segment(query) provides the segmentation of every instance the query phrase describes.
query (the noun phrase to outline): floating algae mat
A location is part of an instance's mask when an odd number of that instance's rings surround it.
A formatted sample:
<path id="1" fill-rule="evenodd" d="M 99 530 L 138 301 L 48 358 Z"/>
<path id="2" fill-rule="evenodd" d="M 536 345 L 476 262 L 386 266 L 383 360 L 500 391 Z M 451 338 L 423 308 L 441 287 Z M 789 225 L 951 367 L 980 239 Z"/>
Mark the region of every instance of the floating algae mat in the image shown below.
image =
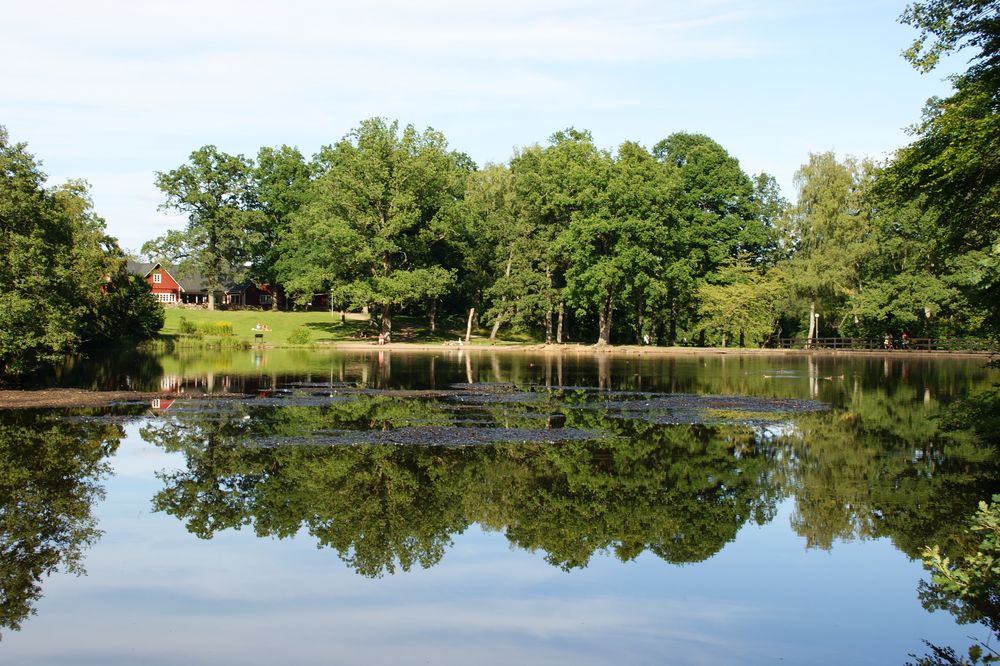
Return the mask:
<path id="1" fill-rule="evenodd" d="M 337 383 L 299 383 L 276 388 L 257 396 L 178 399 L 159 415 L 166 425 L 193 430 L 210 421 L 217 440 L 232 446 L 268 447 L 298 445 L 307 446 L 372 445 L 466 446 L 505 443 L 550 443 L 602 439 L 618 435 L 622 420 L 661 425 L 722 425 L 754 427 L 792 420 L 796 414 L 825 410 L 827 405 L 815 400 L 605 390 L 575 386 L 542 387 L 497 383 L 452 384 L 443 389 L 427 390 L 380 389 Z"/>

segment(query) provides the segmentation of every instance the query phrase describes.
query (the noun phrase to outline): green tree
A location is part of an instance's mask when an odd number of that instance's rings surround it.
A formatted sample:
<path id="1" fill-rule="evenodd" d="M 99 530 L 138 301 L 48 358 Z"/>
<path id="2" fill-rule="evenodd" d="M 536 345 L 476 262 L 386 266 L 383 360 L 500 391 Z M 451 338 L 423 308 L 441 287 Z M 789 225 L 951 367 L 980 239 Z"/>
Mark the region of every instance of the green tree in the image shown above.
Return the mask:
<path id="1" fill-rule="evenodd" d="M 967 75 L 976 78 L 992 79 L 1000 65 L 1000 4 L 995 0 L 929 0 L 910 4 L 899 20 L 918 29 L 920 33 L 903 55 L 920 72 L 929 72 L 939 64 L 941 56 L 967 48 L 977 49 L 972 59 L 972 65 Z"/>
<path id="2" fill-rule="evenodd" d="M 869 178 L 869 166 L 849 158 L 841 163 L 832 152 L 810 155 L 809 162 L 796 171 L 795 180 L 799 190 L 797 204 L 789 210 L 786 222 L 786 243 L 794 253 L 788 267 L 794 290 L 808 306 L 807 322 L 809 340 L 819 336 L 819 316 L 823 315 L 829 328 L 839 330 L 852 313 L 848 309 L 849 299 L 860 291 L 861 267 L 867 256 L 875 250 L 871 242 L 871 215 L 863 197 Z"/>
<path id="3" fill-rule="evenodd" d="M 545 333 L 546 344 L 561 340 L 558 325 L 554 326 L 553 318 L 558 311 L 561 322 L 565 304 L 565 269 L 569 259 L 556 242 L 559 237 L 575 220 L 582 220 L 596 216 L 604 199 L 610 156 L 596 148 L 589 132 L 570 128 L 551 135 L 549 147 L 542 148 L 535 146 L 521 151 L 511 161 L 516 193 L 522 207 L 522 216 L 529 228 L 523 243 L 517 243 L 522 259 L 517 278 L 518 287 L 528 288 L 521 300 L 521 308 L 537 322 L 540 317 Z"/>
<path id="4" fill-rule="evenodd" d="M 297 213 L 282 243 L 286 254 L 279 267 L 290 287 L 302 294 L 329 288 L 334 300 L 358 307 L 377 307 L 382 330 L 390 331 L 393 312 L 404 305 L 428 301 L 446 292 L 452 286 L 453 274 L 432 262 L 434 244 L 445 240 L 442 229 L 463 193 L 466 170 L 464 156 L 449 151 L 444 136 L 430 128 L 421 133 L 409 125 L 400 132 L 398 123 L 375 118 L 365 121 L 335 146 L 324 149 L 322 159 L 329 171 L 315 181 L 312 201 Z"/>
<path id="5" fill-rule="evenodd" d="M 657 290 L 662 256 L 670 250 L 661 247 L 676 219 L 670 203 L 675 184 L 667 173 L 642 146 L 628 142 L 621 146 L 615 161 L 604 155 L 598 163 L 591 157 L 595 193 L 592 205 L 571 216 L 568 226 L 557 239 L 556 251 L 566 258 L 567 295 L 572 304 L 583 310 L 598 311 L 598 346 L 610 344 L 615 309 L 631 303 L 637 316 L 635 338 L 641 338 L 646 305 Z"/>
<path id="6" fill-rule="evenodd" d="M 134 292 L 135 300 L 123 301 L 115 295 L 122 283 L 125 259 L 115 240 L 107 235 L 103 220 L 95 214 L 86 182 L 73 180 L 53 189 L 45 188 L 45 176 L 24 144 L 10 144 L 6 130 L 0 127 L 0 379 L 16 378 L 42 365 L 56 363 L 86 346 L 122 340 L 150 337 L 158 331 L 161 312 L 148 293 Z"/>
<path id="7" fill-rule="evenodd" d="M 189 163 L 167 172 L 157 172 L 155 183 L 167 198 L 161 209 L 179 211 L 188 215 L 188 224 L 183 232 L 174 231 L 143 245 L 143 253 L 150 256 L 157 255 L 180 264 L 181 272 L 201 275 L 206 281 L 209 294 L 208 308 L 215 309 L 215 294 L 228 284 L 240 282 L 246 278 L 253 258 L 253 249 L 260 246 L 261 214 L 253 197 L 253 162 L 241 155 L 228 155 L 210 144 L 191 152 Z"/>
<path id="8" fill-rule="evenodd" d="M 1000 330 L 1000 163 L 996 158 L 1000 128 L 1000 3 L 995 0 L 933 0 L 912 3 L 900 19 L 921 32 L 904 55 L 921 72 L 931 71 L 945 54 L 966 49 L 973 50 L 968 71 L 952 78 L 955 93 L 944 99 L 933 98 L 925 105 L 923 120 L 912 129 L 915 141 L 897 153 L 883 176 L 883 189 L 896 199 L 916 204 L 928 214 L 944 247 L 957 261 L 958 286 L 971 304 L 986 313 L 985 329 L 995 334 Z"/>
<path id="9" fill-rule="evenodd" d="M 75 349 L 78 342 L 76 325 L 82 304 L 77 303 L 71 263 L 67 259 L 72 250 L 73 230 L 64 210 L 53 194 L 44 188 L 45 177 L 36 161 L 23 144 L 11 144 L 5 129 L 0 128 L 0 254 L 0 375 L 18 375 L 46 362 L 53 362 Z"/>
<path id="10" fill-rule="evenodd" d="M 717 271 L 716 281 L 702 283 L 698 288 L 699 308 L 703 325 L 721 335 L 721 346 L 726 346 L 728 342 L 735 339 L 741 347 L 747 344 L 761 345 L 775 333 L 780 312 L 779 308 L 787 290 L 787 276 L 782 270 L 775 268 L 765 270 L 738 261 Z"/>
<path id="11" fill-rule="evenodd" d="M 982 320 L 981 310 L 964 298 L 962 287 L 967 268 L 966 257 L 949 252 L 939 241 L 933 216 L 914 203 L 904 202 L 897 204 L 888 198 L 882 200 L 876 192 L 869 196 L 874 199 L 871 232 L 871 245 L 879 250 L 867 254 L 860 267 L 859 288 L 850 298 L 850 311 L 857 320 L 847 326 L 854 334 L 878 338 L 885 330 L 907 331 L 912 335 L 927 337 L 954 334 L 964 335 L 978 329 Z"/>
<path id="12" fill-rule="evenodd" d="M 548 182 L 545 176 L 547 165 L 546 151 L 536 145 L 518 151 L 510 161 L 510 183 L 503 186 L 510 189 L 504 195 L 502 214 L 491 216 L 498 224 L 495 228 L 497 255 L 495 259 L 500 265 L 495 278 L 485 292 L 491 303 L 486 316 L 493 321 L 491 339 L 495 338 L 499 327 L 506 322 L 523 329 L 543 327 L 547 342 L 562 341 L 561 329 L 553 332 L 552 315 L 562 301 L 556 287 L 557 265 L 552 253 L 552 245 L 559 228 L 554 213 L 546 203 Z"/>
<path id="13" fill-rule="evenodd" d="M 660 162 L 677 170 L 680 181 L 677 205 L 681 225 L 671 243 L 672 250 L 662 278 L 666 286 L 666 300 L 664 304 L 669 327 L 667 337 L 671 345 L 677 338 L 678 325 L 685 325 L 693 329 L 697 303 L 698 285 L 731 260 L 742 254 L 750 255 L 757 262 L 768 241 L 762 222 L 753 182 L 741 169 L 737 160 L 715 141 L 702 134 L 675 133 L 655 145 L 653 153 Z"/>
<path id="14" fill-rule="evenodd" d="M 297 148 L 284 145 L 276 148 L 262 147 L 259 151 L 252 173 L 253 201 L 263 215 L 259 223 L 258 245 L 254 250 L 250 277 L 257 283 L 274 287 L 275 297 L 272 301 L 272 308 L 277 308 L 283 289 L 280 283 L 278 266 L 281 259 L 282 246 L 279 242 L 287 233 L 292 215 L 305 205 L 311 195 L 311 182 L 317 165 L 308 163 Z"/>
<path id="15" fill-rule="evenodd" d="M 581 313 L 598 311 L 598 345 L 609 344 L 612 317 L 623 275 L 619 258 L 614 256 L 618 239 L 616 220 L 612 219 L 607 206 L 607 193 L 612 163 L 611 155 L 596 148 L 589 133 L 569 131 L 555 134 L 551 144 L 545 151 L 543 181 L 546 187 L 545 201 L 556 235 L 551 245 L 550 264 L 557 262 L 564 270 L 566 289 L 562 296 Z"/>
<path id="16" fill-rule="evenodd" d="M 465 266 L 462 283 L 482 294 L 483 318 L 491 323 L 490 341 L 494 341 L 502 325 L 512 323 L 519 326 L 529 326 L 538 306 L 533 297 L 543 289 L 543 280 L 532 270 L 533 256 L 531 236 L 534 229 L 515 190 L 515 177 L 511 169 L 504 165 L 489 165 L 483 169 L 469 174 L 465 196 L 461 208 L 462 231 L 461 252 Z"/>

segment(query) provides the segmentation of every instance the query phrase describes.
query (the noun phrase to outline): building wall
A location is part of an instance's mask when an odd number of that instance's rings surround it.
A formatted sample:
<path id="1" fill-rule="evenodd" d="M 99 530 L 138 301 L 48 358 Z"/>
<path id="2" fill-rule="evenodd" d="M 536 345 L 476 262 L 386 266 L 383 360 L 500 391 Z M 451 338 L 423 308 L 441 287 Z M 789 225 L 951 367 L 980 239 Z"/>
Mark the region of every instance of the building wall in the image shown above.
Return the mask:
<path id="1" fill-rule="evenodd" d="M 160 266 L 156 266 L 146 277 L 147 281 L 150 285 L 154 297 L 160 302 L 166 305 L 177 304 L 180 300 L 180 294 L 181 290 L 180 286 L 167 271 L 163 270 Z"/>

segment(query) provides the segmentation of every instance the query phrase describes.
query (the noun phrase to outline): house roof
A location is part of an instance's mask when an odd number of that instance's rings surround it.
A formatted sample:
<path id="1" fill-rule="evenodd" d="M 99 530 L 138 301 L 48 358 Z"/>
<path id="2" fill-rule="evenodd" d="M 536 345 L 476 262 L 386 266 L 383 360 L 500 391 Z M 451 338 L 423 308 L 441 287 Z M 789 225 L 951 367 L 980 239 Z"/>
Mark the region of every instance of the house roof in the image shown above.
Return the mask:
<path id="1" fill-rule="evenodd" d="M 183 292 L 191 294 L 208 294 L 208 281 L 204 276 L 198 273 L 179 275 L 176 267 L 161 261 L 147 262 L 140 262 L 128 260 L 127 267 L 129 272 L 146 277 L 158 266 L 169 274 L 178 284 Z M 252 284 L 248 282 L 239 285 L 223 284 L 221 291 L 227 293 L 243 293 Z"/>
<path id="2" fill-rule="evenodd" d="M 129 260 L 127 262 L 127 269 L 129 273 L 140 275 L 144 277 L 148 276 L 150 272 L 154 269 L 158 262 L 140 262 Z"/>

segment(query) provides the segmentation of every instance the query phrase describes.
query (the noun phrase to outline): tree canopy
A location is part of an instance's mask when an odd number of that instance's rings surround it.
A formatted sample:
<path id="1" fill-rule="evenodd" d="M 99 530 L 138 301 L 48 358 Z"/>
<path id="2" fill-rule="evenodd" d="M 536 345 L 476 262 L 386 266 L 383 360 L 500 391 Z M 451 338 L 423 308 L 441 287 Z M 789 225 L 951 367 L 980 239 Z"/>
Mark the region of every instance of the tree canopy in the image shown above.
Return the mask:
<path id="1" fill-rule="evenodd" d="M 134 283 L 125 270 L 125 257 L 114 239 L 106 234 L 104 221 L 95 214 L 86 181 L 74 181 L 49 189 L 38 162 L 23 143 L 12 143 L 5 129 L 0 126 L 0 380 L 15 378 L 46 364 L 53 363 L 84 348 L 151 337 L 162 326 L 162 311 L 149 294 L 148 285 Z"/>

